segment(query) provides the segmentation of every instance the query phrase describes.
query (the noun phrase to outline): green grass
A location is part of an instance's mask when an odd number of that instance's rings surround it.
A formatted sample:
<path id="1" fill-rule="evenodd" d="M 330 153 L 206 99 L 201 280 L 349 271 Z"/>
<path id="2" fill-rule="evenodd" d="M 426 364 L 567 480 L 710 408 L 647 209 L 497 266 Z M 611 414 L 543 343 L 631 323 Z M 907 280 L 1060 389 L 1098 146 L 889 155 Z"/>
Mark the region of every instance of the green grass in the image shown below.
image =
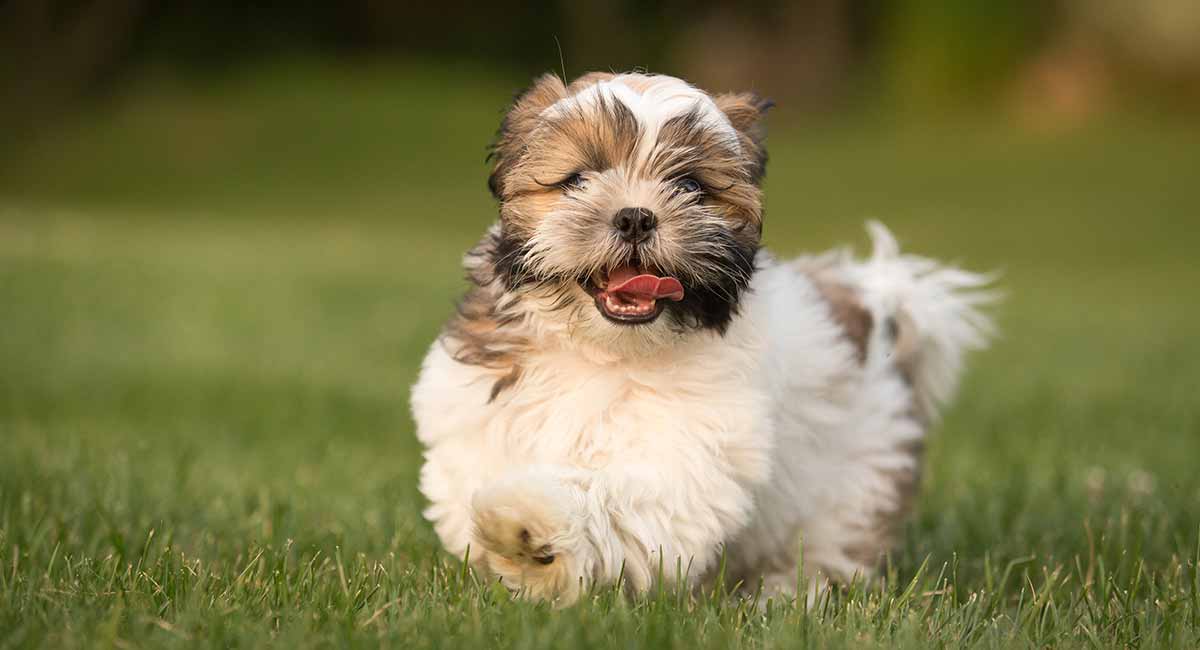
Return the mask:
<path id="1" fill-rule="evenodd" d="M 659 592 L 631 601 L 606 590 L 565 612 L 517 601 L 466 572 L 439 550 L 415 487 L 420 452 L 407 411 L 407 387 L 461 286 L 458 257 L 495 214 L 484 188 L 482 153 L 511 85 L 468 72 L 284 67 L 194 87 L 148 83 L 12 153 L 0 172 L 0 647 L 343 646 L 548 648 L 621 647 L 1039 646 L 1196 647 L 1200 642 L 1200 306 L 1195 293 L 1200 280 L 1200 133 L 1194 125 L 1129 117 L 1058 135 L 1029 133 L 992 119 L 921 125 L 862 120 L 811 123 L 780 110 L 772 133 L 767 242 L 783 255 L 861 239 L 865 218 L 883 217 L 911 249 L 1003 272 L 1008 299 L 996 312 L 1005 336 L 974 361 L 960 398 L 933 438 L 918 511 L 882 582 L 829 595 L 810 608 L 775 604 L 763 609 L 717 593 Z"/>

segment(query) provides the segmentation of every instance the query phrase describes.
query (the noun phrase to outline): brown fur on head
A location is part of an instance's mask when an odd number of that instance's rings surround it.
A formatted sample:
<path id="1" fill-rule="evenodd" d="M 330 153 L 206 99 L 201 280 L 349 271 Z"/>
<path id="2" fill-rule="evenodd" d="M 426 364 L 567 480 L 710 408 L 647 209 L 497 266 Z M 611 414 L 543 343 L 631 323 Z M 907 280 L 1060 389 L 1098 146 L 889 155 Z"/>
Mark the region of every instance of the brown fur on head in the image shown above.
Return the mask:
<path id="1" fill-rule="evenodd" d="M 760 120 L 771 104 L 748 92 L 711 96 L 677 79 L 660 75 L 590 73 L 568 84 L 548 73 L 519 95 L 504 119 L 492 152 L 489 186 L 500 203 L 500 223 L 483 241 L 472 273 L 485 292 L 467 300 L 470 313 L 490 314 L 487 324 L 474 324 L 471 331 L 499 331 L 500 310 L 570 325 L 559 329 L 607 341 L 640 337 L 659 341 L 692 330 L 725 331 L 751 278 L 762 229 L 761 183 L 767 163 Z M 684 298 L 664 304 L 637 328 L 626 327 L 593 298 L 609 274 L 620 267 L 680 281 Z M 622 209 L 646 216 L 635 238 L 615 226 Z"/>

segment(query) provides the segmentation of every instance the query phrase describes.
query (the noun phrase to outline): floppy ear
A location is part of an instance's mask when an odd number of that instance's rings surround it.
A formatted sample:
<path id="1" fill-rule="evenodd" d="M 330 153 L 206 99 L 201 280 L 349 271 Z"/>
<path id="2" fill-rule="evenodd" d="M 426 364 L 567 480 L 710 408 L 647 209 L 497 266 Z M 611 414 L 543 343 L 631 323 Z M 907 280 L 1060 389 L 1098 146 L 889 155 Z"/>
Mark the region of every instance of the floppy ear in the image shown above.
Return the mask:
<path id="1" fill-rule="evenodd" d="M 498 199 L 503 195 L 505 176 L 526 145 L 527 139 L 536 126 L 542 111 L 567 95 L 566 88 L 561 79 L 550 72 L 536 79 L 532 85 L 518 95 L 503 120 L 495 141 L 490 148 L 488 159 L 493 165 L 488 184 L 492 194 Z"/>
<path id="2" fill-rule="evenodd" d="M 770 108 L 774 106 L 774 102 L 763 98 L 754 93 L 725 93 L 712 98 L 717 106 L 725 115 L 739 135 L 739 140 L 748 158 L 750 175 L 753 182 L 758 184 L 765 174 L 767 159 L 765 144 L 765 130 L 762 123 L 762 119 Z"/>

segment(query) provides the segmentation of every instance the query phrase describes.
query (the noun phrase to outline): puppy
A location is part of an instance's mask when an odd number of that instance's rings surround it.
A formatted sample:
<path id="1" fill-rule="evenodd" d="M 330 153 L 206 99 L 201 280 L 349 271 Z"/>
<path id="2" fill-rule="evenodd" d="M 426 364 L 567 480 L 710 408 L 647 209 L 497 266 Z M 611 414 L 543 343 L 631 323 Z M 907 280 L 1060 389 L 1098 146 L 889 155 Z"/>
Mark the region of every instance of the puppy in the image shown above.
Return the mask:
<path id="1" fill-rule="evenodd" d="M 795 590 L 798 562 L 815 582 L 869 574 L 892 541 L 916 491 L 924 435 L 958 380 L 966 351 L 985 345 L 991 327 L 979 308 L 988 298 L 985 277 L 902 254 L 884 226 L 870 223 L 874 255 L 859 261 L 842 251 L 781 263 L 759 248 L 763 221 L 761 186 L 767 159 L 760 120 L 771 104 L 752 94 L 710 95 L 678 79 L 662 75 L 592 73 L 568 84 L 548 74 L 519 96 L 505 118 L 492 152 L 491 190 L 499 203 L 499 219 L 464 260 L 472 286 L 426 358 L 411 399 L 419 440 L 427 447 L 419 485 L 431 504 L 425 512 L 447 550 L 525 596 L 569 604 L 592 586 L 621 581 L 631 590 L 646 590 L 659 581 L 697 583 L 714 574 L 724 549 L 728 580 L 786 595 Z"/>

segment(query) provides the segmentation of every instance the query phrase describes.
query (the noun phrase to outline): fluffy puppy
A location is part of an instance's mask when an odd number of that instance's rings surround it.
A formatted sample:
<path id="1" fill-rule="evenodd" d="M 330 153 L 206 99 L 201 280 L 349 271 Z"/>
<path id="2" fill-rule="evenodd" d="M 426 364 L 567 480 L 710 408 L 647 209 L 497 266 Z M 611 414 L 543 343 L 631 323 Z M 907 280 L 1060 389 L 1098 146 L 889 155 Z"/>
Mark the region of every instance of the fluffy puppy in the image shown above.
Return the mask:
<path id="1" fill-rule="evenodd" d="M 871 223 L 874 254 L 861 261 L 842 251 L 780 263 L 759 248 L 763 219 L 760 185 L 767 161 L 760 121 L 770 104 L 751 94 L 710 95 L 678 79 L 663 75 L 593 73 L 566 85 L 551 74 L 538 79 L 510 108 L 493 149 L 490 188 L 499 202 L 499 219 L 464 260 L 473 285 L 427 357 L 411 398 L 419 438 L 426 448 L 420 488 L 431 503 L 425 513 L 447 549 L 521 594 L 568 604 L 591 586 L 623 579 L 631 590 L 649 589 L 656 580 L 697 582 L 712 574 L 724 547 L 731 579 L 785 593 L 793 590 L 800 556 L 810 577 L 839 580 L 870 572 L 887 548 L 915 493 L 924 434 L 956 384 L 966 350 L 984 345 L 991 326 L 977 308 L 987 299 L 984 277 L 900 253 L 887 229 Z"/>

